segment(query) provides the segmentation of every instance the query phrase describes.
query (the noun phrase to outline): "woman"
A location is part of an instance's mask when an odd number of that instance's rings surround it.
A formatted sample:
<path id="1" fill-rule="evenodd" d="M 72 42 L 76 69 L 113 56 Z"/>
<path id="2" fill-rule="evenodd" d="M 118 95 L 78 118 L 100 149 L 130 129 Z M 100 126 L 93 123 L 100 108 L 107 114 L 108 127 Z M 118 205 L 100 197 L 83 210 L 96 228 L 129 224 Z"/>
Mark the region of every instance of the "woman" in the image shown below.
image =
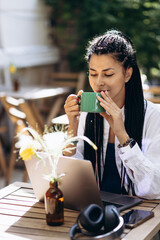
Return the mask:
<path id="1" fill-rule="evenodd" d="M 82 158 L 91 160 L 100 189 L 106 191 L 118 193 L 131 194 L 150 199 L 160 198 L 160 107 L 143 99 L 143 94 L 140 73 L 136 60 L 136 54 L 133 44 L 130 39 L 120 32 L 115 30 L 112 30 L 99 37 L 94 38 L 89 44 L 87 51 L 86 57 L 89 67 L 89 83 L 94 92 L 100 92 L 102 96 L 97 98 L 100 102 L 100 104 L 107 112 L 99 114 L 87 113 L 80 113 L 80 109 L 78 103 L 78 97 L 75 95 L 70 95 L 67 99 L 64 107 L 69 120 L 69 125 L 68 134 L 77 135 L 85 135 L 91 139 L 98 147 L 97 153 L 89 146 L 85 143 L 81 142 L 78 143 L 76 149 L 72 151 L 69 155 L 74 155 L 78 158 Z"/>

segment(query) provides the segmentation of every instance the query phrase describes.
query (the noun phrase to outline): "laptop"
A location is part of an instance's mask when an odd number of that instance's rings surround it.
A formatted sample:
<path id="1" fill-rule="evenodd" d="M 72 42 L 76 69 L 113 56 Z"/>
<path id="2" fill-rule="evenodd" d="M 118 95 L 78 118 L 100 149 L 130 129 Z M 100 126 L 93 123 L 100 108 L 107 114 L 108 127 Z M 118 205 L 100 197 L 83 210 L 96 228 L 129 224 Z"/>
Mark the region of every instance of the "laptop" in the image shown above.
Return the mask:
<path id="1" fill-rule="evenodd" d="M 100 192 L 97 185 L 92 166 L 91 162 L 87 160 L 80 160 L 75 158 L 63 156 L 59 158 L 58 165 L 57 169 L 58 173 L 65 173 L 65 175 L 61 180 L 59 187 L 62 191 L 64 196 L 64 207 L 76 210 L 81 210 L 90 204 L 93 203 L 100 205 L 101 207 L 112 204 L 114 205 L 121 211 L 134 206 L 138 204 L 143 201 L 141 199 L 123 195 L 106 192 Z M 43 163 L 35 157 L 30 160 L 25 162 L 26 167 L 33 189 L 37 199 L 43 202 L 45 193 L 49 187 L 49 183 L 43 176 L 45 173 L 45 169 Z M 46 161 L 46 168 L 49 174 L 50 172 L 50 167 L 49 163 L 48 158 L 44 156 L 44 160 Z"/>

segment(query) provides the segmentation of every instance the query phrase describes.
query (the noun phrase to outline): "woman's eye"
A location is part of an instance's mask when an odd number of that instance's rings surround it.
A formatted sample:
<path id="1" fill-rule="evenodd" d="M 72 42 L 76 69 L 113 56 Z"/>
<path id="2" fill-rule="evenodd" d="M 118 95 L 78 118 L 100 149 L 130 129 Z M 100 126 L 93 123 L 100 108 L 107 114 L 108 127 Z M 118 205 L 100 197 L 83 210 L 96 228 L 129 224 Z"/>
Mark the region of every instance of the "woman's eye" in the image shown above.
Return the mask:
<path id="1" fill-rule="evenodd" d="M 107 77 L 113 76 L 113 74 L 103 74 Z"/>
<path id="2" fill-rule="evenodd" d="M 94 77 L 98 75 L 96 74 L 90 74 L 90 76 Z"/>

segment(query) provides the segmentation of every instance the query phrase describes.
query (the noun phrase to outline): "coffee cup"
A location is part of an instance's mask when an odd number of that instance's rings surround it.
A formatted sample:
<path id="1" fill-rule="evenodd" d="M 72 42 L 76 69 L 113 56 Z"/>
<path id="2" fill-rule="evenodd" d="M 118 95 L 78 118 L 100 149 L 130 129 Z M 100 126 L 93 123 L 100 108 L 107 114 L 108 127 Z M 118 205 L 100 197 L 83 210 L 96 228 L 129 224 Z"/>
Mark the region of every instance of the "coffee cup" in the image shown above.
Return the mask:
<path id="1" fill-rule="evenodd" d="M 100 113 L 105 112 L 105 110 L 100 104 L 99 99 L 98 101 L 97 96 L 100 96 L 101 98 L 101 94 L 100 93 L 90 92 L 82 92 L 81 96 L 80 97 L 80 111 L 85 112 Z"/>

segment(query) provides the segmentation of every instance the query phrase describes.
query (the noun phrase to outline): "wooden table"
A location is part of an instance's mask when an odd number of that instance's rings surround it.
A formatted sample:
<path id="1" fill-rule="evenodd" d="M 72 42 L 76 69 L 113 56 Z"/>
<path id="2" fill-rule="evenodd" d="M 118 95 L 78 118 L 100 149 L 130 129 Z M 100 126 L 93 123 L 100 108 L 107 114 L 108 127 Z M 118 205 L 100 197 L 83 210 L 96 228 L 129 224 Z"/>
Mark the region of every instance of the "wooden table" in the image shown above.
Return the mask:
<path id="1" fill-rule="evenodd" d="M 71 227 L 75 222 L 79 212 L 73 210 L 65 209 L 64 214 L 64 225 L 56 227 L 52 227 L 47 225 L 45 219 L 45 214 L 44 203 L 37 201 L 34 194 L 31 185 L 28 183 L 24 183 L 16 182 L 0 190 L 0 239 L 17 240 L 24 240 L 28 239 L 37 240 L 47 240 L 51 239 L 54 240 L 61 239 L 59 240 L 69 239 L 69 231 Z M 124 231 L 120 239 L 127 240 L 150 240 L 157 233 L 160 228 L 160 201 L 157 200 L 153 201 L 143 201 L 139 206 L 133 207 L 137 209 L 149 210 L 154 211 L 155 215 L 153 218 L 144 223 L 132 230 L 128 229 L 124 229 Z"/>
<path id="2" fill-rule="evenodd" d="M 66 114 L 64 114 L 62 115 L 52 119 L 51 121 L 53 128 L 55 127 L 60 130 L 67 131 L 68 129 L 69 122 L 68 118 Z"/>
<path id="3" fill-rule="evenodd" d="M 19 90 L 18 91 L 8 90 L 2 89 L 0 92 L 0 97 L 3 96 L 9 96 L 13 97 L 17 99 L 23 99 L 28 102 L 29 105 L 33 113 L 34 114 L 39 117 L 39 121 L 42 125 L 43 124 L 43 120 L 41 117 L 41 116 L 37 110 L 38 109 L 36 105 L 35 107 L 35 101 L 38 101 L 39 106 L 41 104 L 40 100 L 49 99 L 47 98 L 52 98 L 54 99 L 53 104 L 50 110 L 48 117 L 46 121 L 47 125 L 51 125 L 51 119 L 52 119 L 57 116 L 57 114 L 59 111 L 59 109 L 64 100 L 64 95 L 69 95 L 70 91 L 71 93 L 71 88 L 67 87 L 55 87 L 35 86 L 21 86 Z"/>
<path id="4" fill-rule="evenodd" d="M 24 98 L 26 100 L 35 100 L 43 98 L 47 98 L 52 97 L 66 93 L 71 89 L 67 87 L 56 87 L 38 86 L 21 86 L 18 91 L 8 90 L 10 91 L 5 90 L 1 91 L 0 94 L 1 95 L 11 96 L 17 98 Z"/>

